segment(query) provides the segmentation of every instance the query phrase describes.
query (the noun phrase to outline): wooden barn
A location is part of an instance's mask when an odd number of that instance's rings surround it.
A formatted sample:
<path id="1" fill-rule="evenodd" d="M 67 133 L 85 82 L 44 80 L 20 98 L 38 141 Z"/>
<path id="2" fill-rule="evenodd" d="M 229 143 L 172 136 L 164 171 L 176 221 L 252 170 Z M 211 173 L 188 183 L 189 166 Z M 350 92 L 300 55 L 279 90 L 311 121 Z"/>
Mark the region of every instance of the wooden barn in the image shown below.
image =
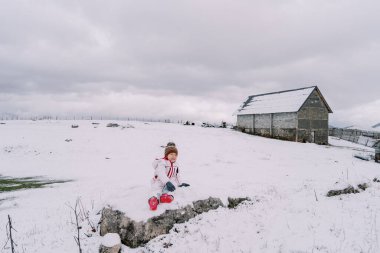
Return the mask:
<path id="1" fill-rule="evenodd" d="M 256 95 L 249 96 L 245 102 L 241 106 L 233 115 L 237 115 L 237 128 L 244 132 L 267 137 L 299 142 L 307 142 L 328 145 L 328 136 L 329 130 L 328 125 L 329 115 L 332 111 L 317 86 L 303 88 Z"/>

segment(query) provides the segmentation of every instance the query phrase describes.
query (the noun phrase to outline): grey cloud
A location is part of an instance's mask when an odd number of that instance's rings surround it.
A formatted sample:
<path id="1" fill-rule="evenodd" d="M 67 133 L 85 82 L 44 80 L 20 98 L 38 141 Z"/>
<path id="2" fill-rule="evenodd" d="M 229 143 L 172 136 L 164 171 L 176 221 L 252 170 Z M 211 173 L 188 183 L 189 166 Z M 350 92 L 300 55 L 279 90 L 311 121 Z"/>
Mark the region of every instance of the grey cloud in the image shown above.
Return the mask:
<path id="1" fill-rule="evenodd" d="M 197 97 L 204 99 L 214 98 L 237 105 L 247 96 L 251 94 L 318 84 L 334 110 L 340 110 L 377 100 L 380 88 L 377 82 L 379 78 L 380 35 L 377 31 L 380 23 L 380 3 L 373 1 L 338 0 L 334 1 L 245 1 L 114 1 L 25 1 L 2 1 L 0 20 L 0 94 L 62 94 L 79 93 L 96 95 L 111 92 L 146 94 Z"/>

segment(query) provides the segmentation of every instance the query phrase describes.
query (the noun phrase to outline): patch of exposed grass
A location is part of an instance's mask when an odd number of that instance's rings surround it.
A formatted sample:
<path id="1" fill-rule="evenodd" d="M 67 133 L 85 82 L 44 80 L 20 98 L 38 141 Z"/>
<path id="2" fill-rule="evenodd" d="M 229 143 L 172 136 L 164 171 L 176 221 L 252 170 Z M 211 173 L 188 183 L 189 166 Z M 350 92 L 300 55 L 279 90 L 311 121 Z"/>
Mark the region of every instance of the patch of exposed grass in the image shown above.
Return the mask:
<path id="1" fill-rule="evenodd" d="M 25 189 L 42 188 L 49 185 L 53 184 L 70 182 L 73 180 L 54 180 L 46 179 L 42 177 L 23 177 L 19 178 L 5 177 L 0 175 L 0 193 L 13 191 Z"/>

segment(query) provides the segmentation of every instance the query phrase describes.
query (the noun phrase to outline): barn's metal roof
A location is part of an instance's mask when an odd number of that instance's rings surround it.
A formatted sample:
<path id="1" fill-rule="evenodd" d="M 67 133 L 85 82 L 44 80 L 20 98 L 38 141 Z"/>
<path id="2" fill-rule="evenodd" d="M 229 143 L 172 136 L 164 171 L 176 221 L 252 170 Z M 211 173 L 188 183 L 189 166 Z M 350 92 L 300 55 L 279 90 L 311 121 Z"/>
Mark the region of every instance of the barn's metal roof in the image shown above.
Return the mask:
<path id="1" fill-rule="evenodd" d="M 234 114 L 235 115 L 263 114 L 272 113 L 298 112 L 299 110 L 314 90 L 316 89 L 327 108 L 331 114 L 332 111 L 320 92 L 317 86 L 313 86 L 297 89 L 275 92 L 249 96 L 247 99 Z"/>

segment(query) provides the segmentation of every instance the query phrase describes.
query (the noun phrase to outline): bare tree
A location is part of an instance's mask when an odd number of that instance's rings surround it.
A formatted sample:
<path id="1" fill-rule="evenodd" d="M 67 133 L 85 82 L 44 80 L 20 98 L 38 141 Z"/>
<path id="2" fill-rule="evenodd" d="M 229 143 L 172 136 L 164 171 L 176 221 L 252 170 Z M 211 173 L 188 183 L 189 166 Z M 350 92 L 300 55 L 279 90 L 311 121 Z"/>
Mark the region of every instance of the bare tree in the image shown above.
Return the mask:
<path id="1" fill-rule="evenodd" d="M 8 217 L 8 222 L 6 226 L 7 236 L 7 240 L 3 248 L 5 249 L 8 243 L 9 242 L 10 242 L 11 248 L 11 252 L 14 253 L 15 253 L 15 246 L 17 246 L 17 245 L 14 241 L 12 234 L 12 230 L 16 232 L 17 232 L 14 228 L 12 224 L 12 220 L 9 214 Z"/>
<path id="2" fill-rule="evenodd" d="M 77 233 L 76 237 L 75 235 L 74 238 L 74 239 L 77 245 L 78 245 L 79 253 L 82 253 L 80 237 L 80 230 L 83 228 L 80 225 L 79 221 L 80 217 L 80 210 L 79 206 L 80 198 L 78 198 L 75 203 L 75 207 L 68 205 L 72 210 L 74 213 L 76 222 L 75 222 Z"/>
<path id="3" fill-rule="evenodd" d="M 81 242 L 80 233 L 81 235 L 82 226 L 83 222 L 87 221 L 88 225 L 92 228 L 90 233 L 82 233 L 88 237 L 92 236 L 91 232 L 95 233 L 97 231 L 96 227 L 92 221 L 90 219 L 90 213 L 85 207 L 82 202 L 80 197 L 79 196 L 76 200 L 74 208 L 71 204 L 65 204 L 73 211 L 75 218 L 75 222 L 72 221 L 72 224 L 75 225 L 76 230 L 76 234 L 74 237 L 74 239 L 77 245 L 78 245 L 79 253 L 82 253 Z M 94 205 L 93 202 L 92 205 Z"/>
<path id="4" fill-rule="evenodd" d="M 96 232 L 96 229 L 94 224 L 90 219 L 90 213 L 84 206 L 80 198 L 78 204 L 80 208 L 80 212 L 82 220 L 86 220 L 88 224 L 91 228 L 92 233 L 93 232 Z M 92 202 L 92 206 L 94 205 Z M 89 237 L 87 234 L 85 235 Z"/>

